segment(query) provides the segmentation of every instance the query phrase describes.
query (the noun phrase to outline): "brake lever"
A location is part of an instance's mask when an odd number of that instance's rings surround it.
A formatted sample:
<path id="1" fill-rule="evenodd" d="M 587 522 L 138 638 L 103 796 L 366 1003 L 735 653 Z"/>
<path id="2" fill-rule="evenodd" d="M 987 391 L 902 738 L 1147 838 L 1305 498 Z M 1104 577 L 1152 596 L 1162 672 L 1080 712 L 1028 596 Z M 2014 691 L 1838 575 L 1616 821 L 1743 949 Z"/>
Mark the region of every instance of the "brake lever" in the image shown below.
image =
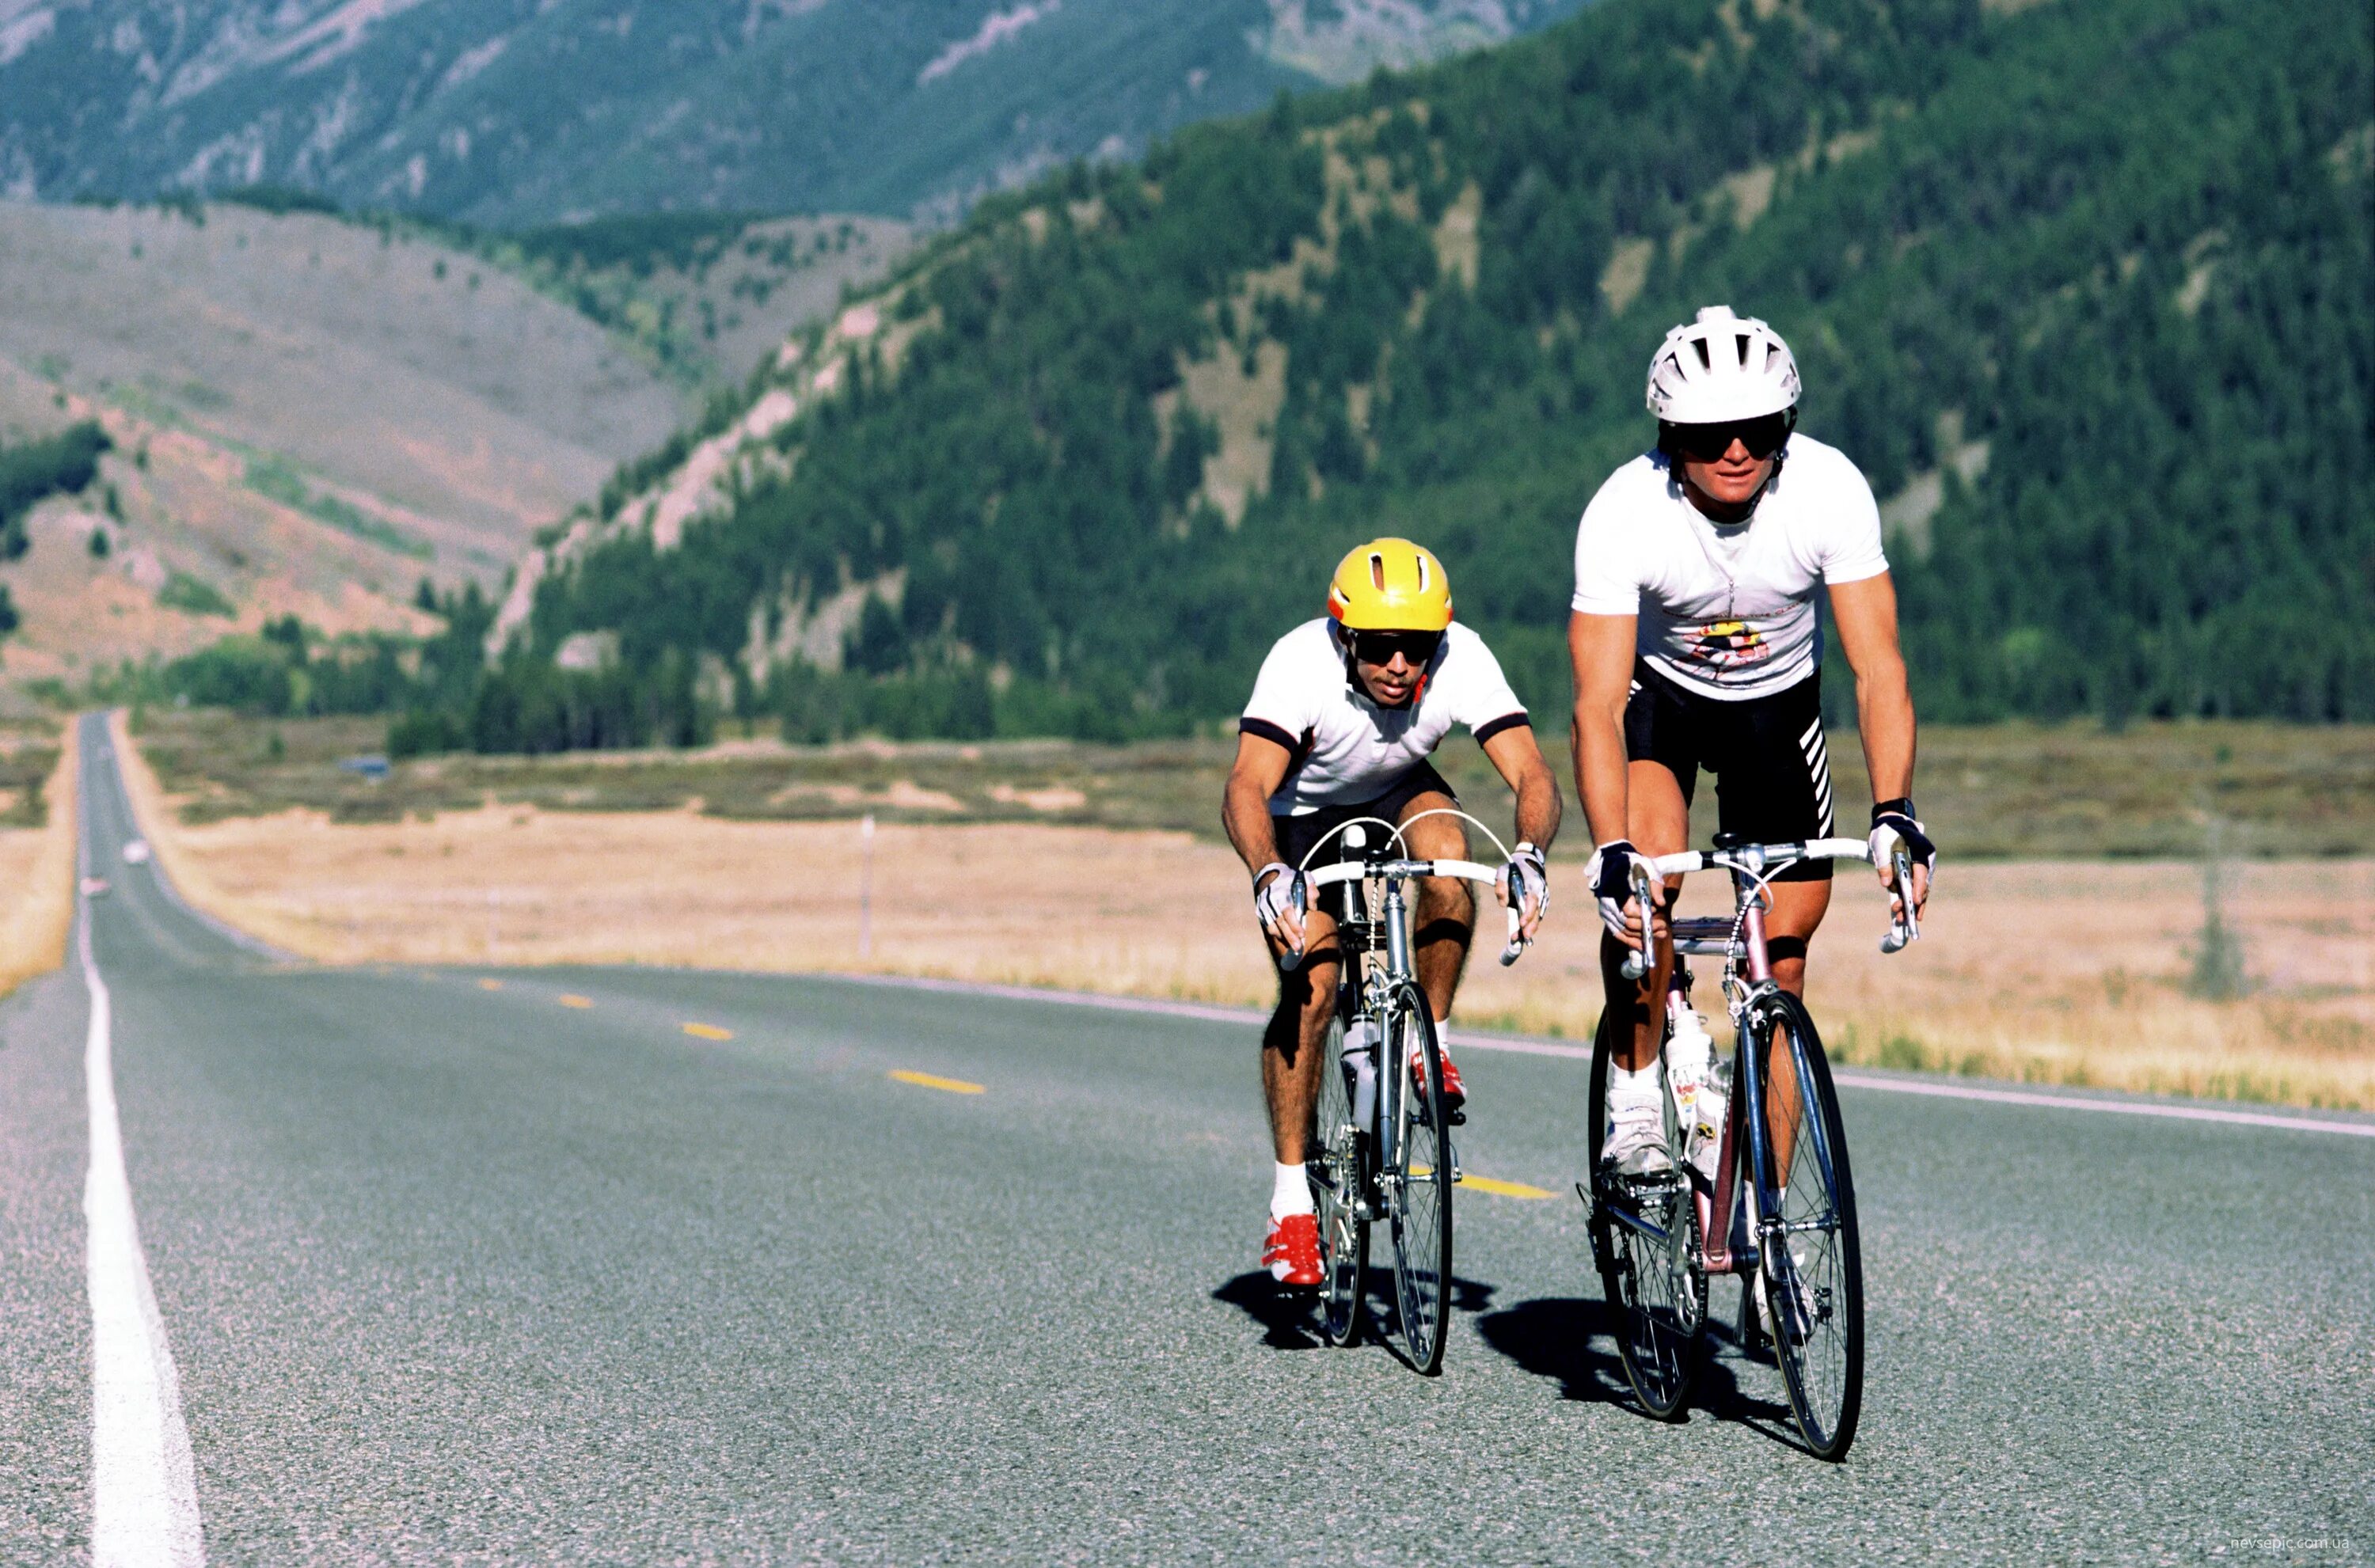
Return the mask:
<path id="1" fill-rule="evenodd" d="M 1290 891 L 1295 907 L 1307 917 L 1310 911 L 1309 890 L 1304 871 L 1299 867 L 1291 872 Z M 1299 966 L 1305 957 L 1305 949 L 1296 947 L 1279 956 L 1276 961 L 1281 973 L 1291 973 Z"/>
<path id="2" fill-rule="evenodd" d="M 1648 872 L 1637 858 L 1630 867 L 1637 907 L 1640 911 L 1642 945 L 1627 954 L 1621 966 L 1621 973 L 1625 980 L 1639 981 L 1651 968 L 1653 937 L 1651 914 L 1650 878 Z"/>
<path id="3" fill-rule="evenodd" d="M 1911 863 L 1908 855 L 1901 848 L 1892 851 L 1892 874 L 1895 879 L 1896 898 L 1898 913 L 1880 944 L 1880 950 L 1885 955 L 1893 955 L 1920 938 L 1919 920 L 1911 897 L 1910 878 Z"/>
<path id="4" fill-rule="evenodd" d="M 1519 910 L 1513 906 L 1507 913 L 1507 942 L 1501 953 L 1499 961 L 1503 967 L 1512 966 L 1530 944 L 1519 934 L 1521 920 Z"/>

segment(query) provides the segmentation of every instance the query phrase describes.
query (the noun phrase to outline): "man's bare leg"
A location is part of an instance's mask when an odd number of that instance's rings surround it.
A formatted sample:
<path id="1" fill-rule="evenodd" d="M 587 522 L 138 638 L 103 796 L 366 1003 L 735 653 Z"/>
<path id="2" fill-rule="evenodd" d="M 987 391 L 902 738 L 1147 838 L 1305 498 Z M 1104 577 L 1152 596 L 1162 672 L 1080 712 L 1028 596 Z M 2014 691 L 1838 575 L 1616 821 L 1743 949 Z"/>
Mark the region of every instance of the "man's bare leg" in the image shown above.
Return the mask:
<path id="1" fill-rule="evenodd" d="M 1421 879 L 1412 919 L 1419 981 L 1438 1025 L 1447 1020 L 1471 942 L 1476 907 L 1470 884 L 1459 879 L 1430 878 Z M 1466 859 L 1467 843 L 1463 824 L 1455 817 L 1429 817 L 1412 822 L 1424 812 L 1455 808 L 1447 796 L 1432 792 L 1414 796 L 1404 808 L 1400 820 L 1411 824 L 1403 839 L 1412 859 Z"/>
<path id="2" fill-rule="evenodd" d="M 1617 1052 L 1614 1065 L 1627 1071 L 1642 1071 L 1655 1060 L 1663 1043 L 1665 996 L 1675 962 L 1666 917 L 1680 891 L 1681 878 L 1672 878 L 1666 886 L 1662 904 L 1652 921 L 1654 963 L 1637 983 L 1624 978 L 1621 965 L 1633 949 L 1603 930 L 1601 958 L 1606 1008 L 1612 1016 L 1632 1021 L 1630 1048 Z M 1641 855 L 1653 859 L 1688 848 L 1689 809 L 1673 772 L 1658 762 L 1633 760 L 1627 766 L 1627 834 Z"/>
<path id="3" fill-rule="evenodd" d="M 1803 998 L 1807 944 L 1826 913 L 1833 883 L 1828 878 L 1769 883 L 1772 905 L 1765 919 L 1773 977 L 1778 988 Z M 1767 1139 L 1777 1158 L 1777 1179 L 1786 1185 L 1794 1149 L 1792 1132 L 1799 1117 L 1801 1092 L 1793 1058 L 1785 1047 L 1769 1051 L 1766 1061 Z M 1773 1045 L 1785 1046 L 1778 1033 Z"/>
<path id="4" fill-rule="evenodd" d="M 1334 1008 L 1341 958 L 1332 917 L 1315 907 L 1305 915 L 1305 961 L 1294 970 L 1281 972 L 1281 998 L 1262 1037 L 1261 1073 L 1277 1163 L 1293 1166 L 1305 1162 L 1318 1091 L 1326 1035 Z M 1273 961 L 1281 950 L 1271 943 Z"/>

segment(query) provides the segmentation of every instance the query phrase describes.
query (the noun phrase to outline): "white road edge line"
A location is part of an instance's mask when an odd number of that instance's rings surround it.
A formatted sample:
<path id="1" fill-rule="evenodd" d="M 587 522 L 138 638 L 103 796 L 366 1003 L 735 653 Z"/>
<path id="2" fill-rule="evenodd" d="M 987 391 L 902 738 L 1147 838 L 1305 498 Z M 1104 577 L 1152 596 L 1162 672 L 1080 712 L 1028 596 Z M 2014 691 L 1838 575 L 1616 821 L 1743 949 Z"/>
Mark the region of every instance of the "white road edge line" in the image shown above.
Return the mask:
<path id="1" fill-rule="evenodd" d="M 1841 1067 L 1834 1075 L 1838 1085 L 1861 1090 L 2095 1113 L 2119 1114 L 2375 1138 L 2375 1123 L 2320 1119 L 2209 1106 L 2101 1099 L 2070 1094 L 1880 1076 Z M 827 977 L 869 984 L 1164 1015 L 1230 1023 L 1258 1022 L 1265 1016 L 1256 1009 L 932 978 L 844 973 Z M 1451 1031 L 1447 1040 L 1459 1048 L 1589 1061 L 1591 1046 Z"/>
<path id="2" fill-rule="evenodd" d="M 88 1241 L 87 1281 L 92 1316 L 93 1401 L 93 1499 L 92 1561 L 98 1568 L 139 1564 L 199 1564 L 205 1561 L 193 1458 L 180 1399 L 178 1378 L 138 1238 L 112 1080 L 111 997 L 92 954 L 89 900 L 78 910 L 78 955 L 90 1002 L 86 1066 L 90 1154 L 84 1202 Z M 87 836 L 82 869 L 89 870 Z"/>

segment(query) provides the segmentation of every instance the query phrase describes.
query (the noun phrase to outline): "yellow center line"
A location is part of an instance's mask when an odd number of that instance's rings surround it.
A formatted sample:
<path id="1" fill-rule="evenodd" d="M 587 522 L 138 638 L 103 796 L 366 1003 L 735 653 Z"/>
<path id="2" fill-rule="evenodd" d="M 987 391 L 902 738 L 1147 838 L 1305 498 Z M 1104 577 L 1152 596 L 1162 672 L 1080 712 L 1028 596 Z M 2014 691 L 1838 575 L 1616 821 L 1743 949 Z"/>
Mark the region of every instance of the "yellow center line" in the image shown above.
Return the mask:
<path id="1" fill-rule="evenodd" d="M 594 1005 L 590 998 L 575 994 L 563 994 L 558 999 L 561 1006 L 574 1008 L 591 1008 Z"/>
<path id="2" fill-rule="evenodd" d="M 986 1085 L 904 1069 L 893 1069 L 888 1075 L 894 1080 L 954 1093 L 966 1094 L 980 1094 L 986 1092 Z"/>
<path id="3" fill-rule="evenodd" d="M 732 1032 L 716 1026 L 699 1022 L 686 1022 L 681 1025 L 682 1032 L 689 1036 L 710 1041 L 727 1041 L 734 1037 Z"/>
<path id="4" fill-rule="evenodd" d="M 477 983 L 480 989 L 491 992 L 502 989 L 503 982 L 498 979 L 489 978 L 481 978 Z"/>
<path id="5" fill-rule="evenodd" d="M 1556 1196 L 1554 1192 L 1529 1185 L 1468 1173 L 1464 1173 L 1460 1184 L 1463 1187 L 1523 1199 L 1546 1199 Z"/>

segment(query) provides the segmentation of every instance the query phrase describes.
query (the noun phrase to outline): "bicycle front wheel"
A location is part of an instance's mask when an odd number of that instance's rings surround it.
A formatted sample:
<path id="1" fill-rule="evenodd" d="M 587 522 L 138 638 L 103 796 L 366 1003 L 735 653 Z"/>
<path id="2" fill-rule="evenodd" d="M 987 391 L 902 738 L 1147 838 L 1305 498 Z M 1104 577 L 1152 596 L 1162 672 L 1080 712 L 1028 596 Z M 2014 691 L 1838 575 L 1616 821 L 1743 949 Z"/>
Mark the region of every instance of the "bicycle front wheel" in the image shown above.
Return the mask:
<path id="1" fill-rule="evenodd" d="M 1707 1281 L 1698 1260 L 1700 1236 L 1696 1196 L 1686 1174 L 1677 1168 L 1634 1176 L 1624 1175 L 1600 1158 L 1609 1138 L 1608 1095 L 1615 1043 L 1625 1032 L 1624 1022 L 1604 1018 L 1595 1043 L 1585 1120 L 1590 1140 L 1592 1205 L 1588 1230 L 1605 1300 L 1613 1311 L 1618 1349 L 1628 1382 L 1646 1413 L 1664 1421 L 1677 1419 L 1684 1410 L 1700 1363 Z M 1665 1097 L 1666 1147 L 1670 1153 L 1682 1148 L 1679 1124 L 1670 1092 Z"/>
<path id="2" fill-rule="evenodd" d="M 1810 1015 L 1796 997 L 1778 992 L 1759 1009 L 1757 1033 L 1765 1051 L 1761 1072 L 1766 1146 L 1762 1188 L 1769 1196 L 1760 1220 L 1758 1279 L 1769 1331 L 1802 1436 L 1816 1457 L 1836 1461 L 1845 1456 L 1856 1433 L 1862 1389 L 1864 1330 L 1860 1242 L 1847 1141 L 1827 1061 Z"/>
<path id="3" fill-rule="evenodd" d="M 1341 1013 L 1330 1023 L 1324 1054 L 1321 1080 L 1306 1167 L 1318 1222 L 1323 1276 L 1320 1308 L 1322 1330 L 1328 1344 L 1343 1348 L 1358 1340 L 1364 1310 L 1368 1239 L 1366 1153 L 1367 1133 L 1354 1123 L 1352 1077 L 1343 1055 L 1346 1023 Z"/>
<path id="4" fill-rule="evenodd" d="M 1429 1007 L 1414 986 L 1399 993 L 1387 1014 L 1382 1067 L 1392 1070 L 1396 1091 L 1387 1103 L 1393 1119 L 1393 1157 L 1380 1182 L 1392 1238 L 1400 1336 L 1409 1362 L 1424 1374 L 1439 1371 L 1444 1349 L 1452 1281 L 1452 1195 L 1455 1159 L 1448 1134 L 1447 1111 L 1438 1091 L 1442 1079 L 1441 1055 Z"/>

